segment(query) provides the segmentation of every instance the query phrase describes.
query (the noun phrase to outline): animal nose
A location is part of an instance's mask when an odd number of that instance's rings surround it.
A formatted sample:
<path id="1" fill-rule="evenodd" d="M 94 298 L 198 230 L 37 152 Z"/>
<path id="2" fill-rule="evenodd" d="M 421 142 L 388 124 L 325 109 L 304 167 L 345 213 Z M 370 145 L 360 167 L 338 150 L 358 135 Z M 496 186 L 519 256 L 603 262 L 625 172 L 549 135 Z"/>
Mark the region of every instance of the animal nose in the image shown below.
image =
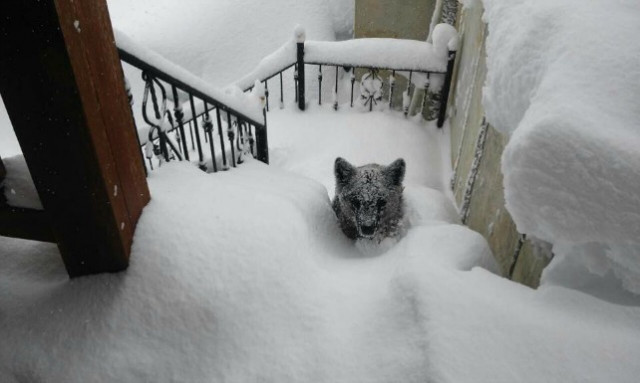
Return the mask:
<path id="1" fill-rule="evenodd" d="M 372 235 L 376 232 L 375 231 L 376 228 L 374 224 L 370 224 L 372 225 L 363 225 L 361 226 L 361 230 L 364 235 Z"/>

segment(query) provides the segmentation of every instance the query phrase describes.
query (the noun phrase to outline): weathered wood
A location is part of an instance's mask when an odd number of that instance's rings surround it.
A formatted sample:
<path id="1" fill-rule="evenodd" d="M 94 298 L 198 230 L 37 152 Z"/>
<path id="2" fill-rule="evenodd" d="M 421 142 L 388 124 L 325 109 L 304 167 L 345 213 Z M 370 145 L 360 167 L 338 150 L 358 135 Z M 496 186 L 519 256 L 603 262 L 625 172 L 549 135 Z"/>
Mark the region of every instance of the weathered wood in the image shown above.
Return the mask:
<path id="1" fill-rule="evenodd" d="M 133 126 L 133 121 L 124 86 L 124 79 L 118 56 L 105 0 L 84 1 L 54 0 L 39 1 L 6 0 L 0 3 L 0 38 L 3 49 L 0 58 L 0 90 L 19 142 L 45 210 L 53 225 L 53 231 L 70 277 L 94 273 L 124 270 L 127 266 L 134 229 L 143 208 L 150 198 Z"/>

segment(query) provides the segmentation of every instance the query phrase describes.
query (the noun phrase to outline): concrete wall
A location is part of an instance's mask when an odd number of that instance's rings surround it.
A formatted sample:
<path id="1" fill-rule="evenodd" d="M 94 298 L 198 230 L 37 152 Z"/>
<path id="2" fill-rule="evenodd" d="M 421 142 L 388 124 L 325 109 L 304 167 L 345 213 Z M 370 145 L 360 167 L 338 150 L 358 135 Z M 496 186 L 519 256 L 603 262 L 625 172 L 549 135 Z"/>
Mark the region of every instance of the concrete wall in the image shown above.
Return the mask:
<path id="1" fill-rule="evenodd" d="M 355 0 L 355 11 L 354 32 L 355 38 L 366 38 L 366 37 L 411 39 L 426 41 L 432 16 L 435 8 L 436 0 Z M 408 80 L 402 73 L 397 73 L 396 77 L 395 90 L 392 105 L 395 110 L 402 110 L 402 93 L 407 87 Z M 380 75 L 385 81 L 384 89 L 385 99 L 389 91 L 387 81 L 390 71 L 380 71 Z M 422 90 L 418 89 L 420 98 L 415 103 L 421 105 L 422 96 Z M 364 71 L 360 70 L 356 72 L 358 80 Z M 412 114 L 420 110 L 416 105 L 412 110 Z M 382 56 L 386 52 L 380 52 Z"/>
<path id="2" fill-rule="evenodd" d="M 501 155 L 509 139 L 484 122 L 484 111 L 482 107 L 482 87 L 486 76 L 485 49 L 486 26 L 481 19 L 483 9 L 479 1 L 477 7 L 460 9 L 456 26 L 462 37 L 453 81 L 448 114 L 450 118 L 452 165 L 454 169 L 452 188 L 465 224 L 482 234 L 487 240 L 501 269 L 503 275 L 521 283 L 534 287 L 538 285 L 541 272 L 548 263 L 551 255 L 547 246 L 534 243 L 519 233 L 505 206 L 502 174 L 501 169 Z"/>
<path id="3" fill-rule="evenodd" d="M 429 31 L 429 27 L 436 0 L 356 0 L 354 31 L 356 38 L 371 37 L 413 39 L 425 41 Z"/>

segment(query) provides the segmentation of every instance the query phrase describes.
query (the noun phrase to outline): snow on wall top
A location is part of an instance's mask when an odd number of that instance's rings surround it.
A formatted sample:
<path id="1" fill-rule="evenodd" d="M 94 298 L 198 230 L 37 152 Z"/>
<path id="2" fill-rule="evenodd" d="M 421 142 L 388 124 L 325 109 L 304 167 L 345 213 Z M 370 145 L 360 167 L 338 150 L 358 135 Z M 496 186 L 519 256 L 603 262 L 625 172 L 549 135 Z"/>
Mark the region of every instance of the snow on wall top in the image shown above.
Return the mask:
<path id="1" fill-rule="evenodd" d="M 384 38 L 365 38 L 336 42 L 309 41 L 305 42 L 305 62 L 312 63 L 373 67 L 401 70 L 414 70 L 440 72 L 446 72 L 447 59 L 449 50 L 457 50 L 457 33 L 454 28 L 446 24 L 438 24 L 434 30 L 433 43 L 411 40 Z"/>
<path id="2" fill-rule="evenodd" d="M 132 55 L 174 78 L 211 97 L 221 103 L 233 109 L 258 122 L 263 121 L 262 107 L 259 101 L 250 95 L 237 92 L 232 89 L 221 90 L 208 84 L 202 79 L 170 61 L 159 54 L 136 43 L 121 31 L 114 29 L 114 33 L 117 47 Z"/>
<path id="3" fill-rule="evenodd" d="M 506 202 L 519 230 L 556 244 L 596 242 L 606 244 L 610 258 L 637 265 L 640 257 L 640 146 L 640 106 L 638 102 L 640 78 L 640 5 L 637 1 L 571 0 L 560 2 L 549 0 L 530 1 L 522 0 L 503 1 L 483 0 L 489 33 L 486 44 L 488 69 L 483 102 L 488 120 L 496 128 L 511 137 L 502 158 Z M 626 283 L 628 288 L 640 294 L 640 267 L 635 265 L 635 283 Z M 617 246 L 622 242 L 631 243 L 622 254 L 615 255 Z"/>
<path id="4" fill-rule="evenodd" d="M 355 39 L 337 42 L 333 41 L 305 41 L 306 35 L 305 30 L 300 26 L 296 26 L 293 38 L 271 54 L 262 59 L 256 68 L 236 82 L 234 84 L 244 90 L 250 87 L 256 79 L 262 80 L 295 63 L 297 58 L 297 50 L 296 43 L 304 43 L 304 63 L 372 67 L 400 70 L 413 70 L 439 72 L 446 72 L 448 52 L 458 50 L 458 36 L 455 28 L 447 24 L 439 24 L 434 28 L 433 37 L 433 43 L 429 43 L 415 40 L 383 38 L 367 38 Z"/>

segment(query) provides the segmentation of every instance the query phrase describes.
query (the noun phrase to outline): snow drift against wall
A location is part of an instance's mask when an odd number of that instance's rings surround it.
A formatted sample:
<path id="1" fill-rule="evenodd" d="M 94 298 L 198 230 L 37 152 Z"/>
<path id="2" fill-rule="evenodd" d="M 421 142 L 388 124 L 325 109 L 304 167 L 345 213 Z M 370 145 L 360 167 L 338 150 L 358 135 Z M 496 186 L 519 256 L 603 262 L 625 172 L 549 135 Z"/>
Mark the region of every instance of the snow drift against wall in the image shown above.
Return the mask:
<path id="1" fill-rule="evenodd" d="M 488 119 L 495 128 L 511 136 L 502 158 L 507 206 L 520 231 L 554 243 L 557 258 L 550 267 L 550 271 L 568 257 L 599 254 L 602 261 L 597 265 L 591 261 L 587 269 L 600 275 L 612 270 L 626 289 L 640 294 L 640 110 L 638 101 L 640 78 L 640 5 L 637 1 L 575 0 L 559 2 L 552 0 L 527 1 L 523 0 L 502 1 L 484 0 L 485 20 L 488 24 L 487 55 L 488 72 L 483 101 Z M 599 251 L 571 251 L 588 243 L 598 244 Z"/>

